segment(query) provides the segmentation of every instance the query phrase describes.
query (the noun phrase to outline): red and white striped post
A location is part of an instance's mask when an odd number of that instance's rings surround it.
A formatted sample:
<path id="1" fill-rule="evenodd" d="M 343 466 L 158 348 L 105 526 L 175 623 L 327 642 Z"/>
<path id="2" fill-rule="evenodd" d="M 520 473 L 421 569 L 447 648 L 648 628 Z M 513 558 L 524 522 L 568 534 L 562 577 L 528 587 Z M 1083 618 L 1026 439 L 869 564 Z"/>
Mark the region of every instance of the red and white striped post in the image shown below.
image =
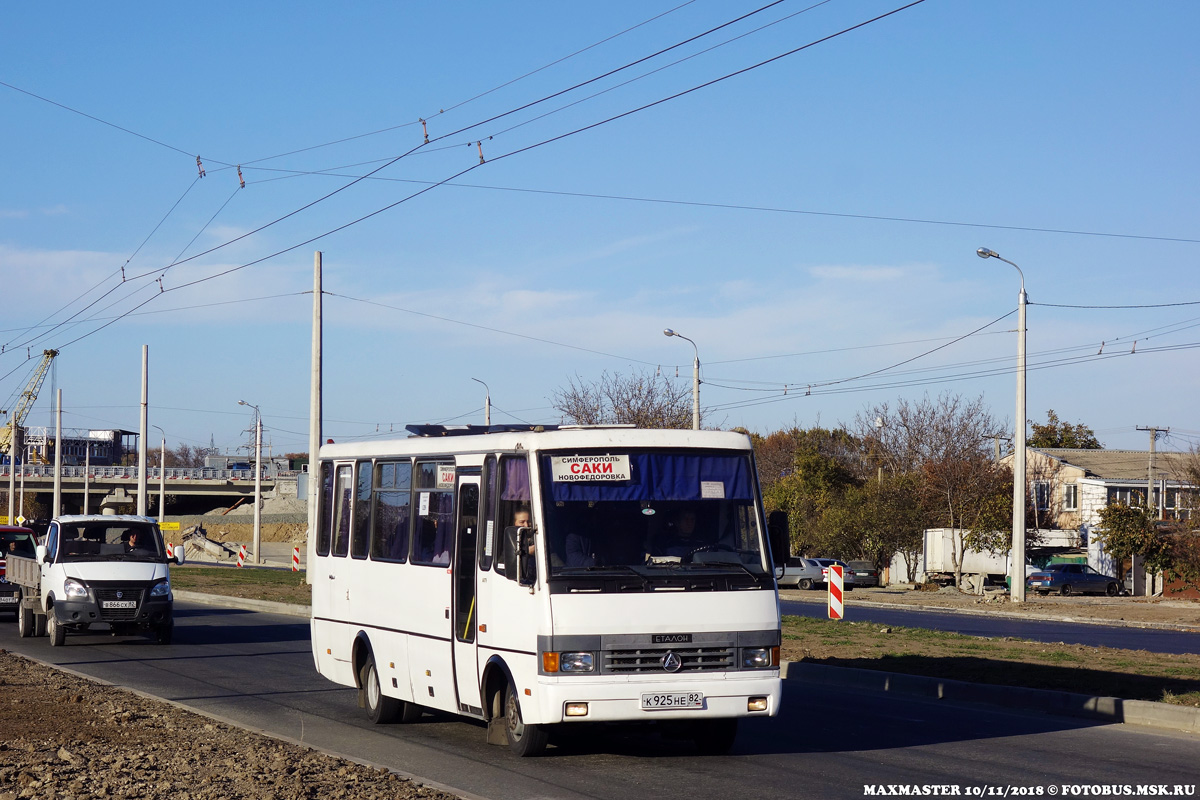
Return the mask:
<path id="1" fill-rule="evenodd" d="M 244 564 L 246 556 L 246 548 L 244 544 L 240 546 L 237 561 L 237 567 L 242 568 Z"/>
<path id="2" fill-rule="evenodd" d="M 293 548 L 292 563 L 292 571 L 296 572 L 300 571 L 300 551 L 298 546 Z"/>
<path id="3" fill-rule="evenodd" d="M 844 617 L 843 594 L 843 568 L 839 565 L 829 565 L 828 570 L 828 617 L 832 620 L 840 620 Z"/>
<path id="4" fill-rule="evenodd" d="M 174 555 L 173 551 L 173 547 L 171 543 L 165 543 L 166 550 L 166 554 L 168 559 L 169 560 L 173 559 Z"/>

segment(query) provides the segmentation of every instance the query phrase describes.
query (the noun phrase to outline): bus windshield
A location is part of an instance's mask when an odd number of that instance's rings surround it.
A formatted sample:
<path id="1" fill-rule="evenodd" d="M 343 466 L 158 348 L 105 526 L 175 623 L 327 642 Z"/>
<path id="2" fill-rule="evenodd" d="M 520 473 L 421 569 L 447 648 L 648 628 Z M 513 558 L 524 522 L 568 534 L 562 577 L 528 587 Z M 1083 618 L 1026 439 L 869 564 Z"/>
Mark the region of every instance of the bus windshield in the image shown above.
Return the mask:
<path id="1" fill-rule="evenodd" d="M 543 453 L 540 458 L 544 516 L 551 577 L 585 574 L 613 570 L 635 571 L 644 576 L 683 570 L 728 570 L 760 576 L 765 572 L 753 467 L 748 453 L 649 450 L 616 452 L 580 451 Z"/>

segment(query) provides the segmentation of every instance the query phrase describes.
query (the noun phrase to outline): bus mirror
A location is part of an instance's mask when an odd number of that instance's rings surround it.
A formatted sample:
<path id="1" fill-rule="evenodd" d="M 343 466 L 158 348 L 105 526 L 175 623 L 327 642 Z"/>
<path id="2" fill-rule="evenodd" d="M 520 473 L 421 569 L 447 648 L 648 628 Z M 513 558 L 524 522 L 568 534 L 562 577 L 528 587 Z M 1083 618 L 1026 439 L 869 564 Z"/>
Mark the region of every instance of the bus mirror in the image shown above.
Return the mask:
<path id="1" fill-rule="evenodd" d="M 770 513 L 768 519 L 768 537 L 772 555 L 772 560 L 775 567 L 783 567 L 790 556 L 790 537 L 788 529 L 788 516 L 786 511 L 778 510 Z"/>
<path id="2" fill-rule="evenodd" d="M 513 526 L 508 526 L 504 530 L 502 555 L 505 575 L 508 579 L 516 581 L 518 577 L 518 554 L 517 528 Z"/>
<path id="3" fill-rule="evenodd" d="M 517 553 L 524 557 L 518 559 L 521 565 L 521 570 L 518 581 L 523 585 L 531 585 L 535 583 L 536 575 L 536 543 L 534 531 L 528 528 L 520 528 L 518 534 L 518 544 Z"/>

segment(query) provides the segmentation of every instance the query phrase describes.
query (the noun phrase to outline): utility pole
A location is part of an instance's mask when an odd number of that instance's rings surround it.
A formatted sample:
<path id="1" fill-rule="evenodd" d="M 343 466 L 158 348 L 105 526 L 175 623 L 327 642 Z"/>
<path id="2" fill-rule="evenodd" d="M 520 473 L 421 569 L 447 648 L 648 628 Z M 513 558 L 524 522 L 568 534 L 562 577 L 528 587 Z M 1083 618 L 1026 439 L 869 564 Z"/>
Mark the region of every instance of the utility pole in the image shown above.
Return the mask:
<path id="1" fill-rule="evenodd" d="M 1149 451 L 1148 482 L 1146 500 L 1146 506 L 1156 520 L 1161 519 L 1159 504 L 1154 502 L 1154 488 L 1156 480 L 1156 441 L 1159 433 L 1169 433 L 1169 428 L 1160 428 L 1156 426 L 1138 426 L 1136 430 L 1150 432 Z"/>
<path id="2" fill-rule="evenodd" d="M 1154 487 L 1156 476 L 1156 442 L 1159 432 L 1165 433 L 1169 432 L 1169 428 L 1160 428 L 1156 426 L 1138 426 L 1136 430 L 1150 432 L 1148 478 L 1147 491 L 1145 504 L 1153 519 L 1157 520 L 1161 518 L 1158 507 L 1154 500 Z M 1134 586 L 1134 595 L 1153 594 L 1155 590 L 1153 585 L 1146 591 L 1143 578 L 1144 573 L 1139 558 L 1136 554 L 1133 558 Z"/>

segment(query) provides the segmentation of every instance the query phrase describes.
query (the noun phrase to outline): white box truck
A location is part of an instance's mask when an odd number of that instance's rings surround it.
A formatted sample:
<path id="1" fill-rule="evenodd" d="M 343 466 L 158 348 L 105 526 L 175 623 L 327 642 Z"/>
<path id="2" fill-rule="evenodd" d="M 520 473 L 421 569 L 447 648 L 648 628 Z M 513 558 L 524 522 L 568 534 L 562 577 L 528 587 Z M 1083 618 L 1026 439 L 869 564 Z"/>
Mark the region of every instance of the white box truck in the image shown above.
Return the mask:
<path id="1" fill-rule="evenodd" d="M 83 631 L 96 624 L 106 624 L 115 636 L 146 631 L 160 644 L 169 644 L 173 634 L 173 599 L 169 575 L 169 563 L 183 564 L 183 548 L 176 548 L 170 559 L 156 521 L 149 517 L 125 515 L 92 515 L 55 517 L 42 543 L 37 545 L 35 558 L 9 556 L 7 563 L 7 578 L 22 588 L 17 626 L 22 637 L 49 635 L 52 646 L 64 645 L 67 631 Z"/>

